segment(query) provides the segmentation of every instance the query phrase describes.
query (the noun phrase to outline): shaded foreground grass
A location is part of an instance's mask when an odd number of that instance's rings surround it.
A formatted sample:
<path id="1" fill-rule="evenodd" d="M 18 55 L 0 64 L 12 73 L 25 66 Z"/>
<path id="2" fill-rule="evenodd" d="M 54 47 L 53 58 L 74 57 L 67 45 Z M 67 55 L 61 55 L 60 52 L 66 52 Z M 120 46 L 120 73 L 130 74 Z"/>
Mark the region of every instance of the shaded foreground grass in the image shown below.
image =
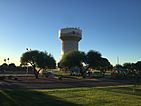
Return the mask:
<path id="1" fill-rule="evenodd" d="M 138 89 L 134 92 L 132 92 L 132 87 L 130 86 L 126 86 L 128 87 L 110 87 L 92 88 L 75 88 L 65 89 L 47 90 L 18 90 L 14 89 L 6 90 L 0 90 L 0 106 L 137 106 L 141 105 L 141 90 L 140 88 Z"/>

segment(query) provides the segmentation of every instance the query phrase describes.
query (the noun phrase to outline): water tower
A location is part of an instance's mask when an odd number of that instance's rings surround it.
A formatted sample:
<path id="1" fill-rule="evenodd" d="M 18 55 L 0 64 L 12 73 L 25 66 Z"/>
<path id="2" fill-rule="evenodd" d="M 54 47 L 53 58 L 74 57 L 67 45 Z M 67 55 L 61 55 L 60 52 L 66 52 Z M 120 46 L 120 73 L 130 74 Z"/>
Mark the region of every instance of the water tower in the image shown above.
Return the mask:
<path id="1" fill-rule="evenodd" d="M 62 56 L 69 51 L 75 50 L 78 51 L 78 44 L 79 42 L 82 38 L 82 30 L 78 28 L 63 28 L 59 30 L 59 38 L 61 39 L 62 43 L 62 47 L 61 54 Z"/>

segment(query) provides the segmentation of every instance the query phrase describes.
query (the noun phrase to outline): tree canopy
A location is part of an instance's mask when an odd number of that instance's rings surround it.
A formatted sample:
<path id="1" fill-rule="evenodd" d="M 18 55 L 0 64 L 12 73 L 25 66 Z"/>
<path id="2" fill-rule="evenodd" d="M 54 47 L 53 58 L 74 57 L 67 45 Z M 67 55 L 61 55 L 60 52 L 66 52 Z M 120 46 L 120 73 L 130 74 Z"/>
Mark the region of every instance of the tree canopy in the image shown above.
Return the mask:
<path id="1" fill-rule="evenodd" d="M 62 58 L 59 64 L 60 67 L 68 67 L 69 68 L 77 66 L 79 67 L 84 60 L 85 62 L 85 53 L 84 52 L 76 51 L 71 51 L 67 53 L 62 57 Z"/>
<path id="2" fill-rule="evenodd" d="M 141 76 L 141 61 L 137 61 L 135 65 L 136 70 L 138 71 Z"/>
<path id="3" fill-rule="evenodd" d="M 135 64 L 133 63 L 124 63 L 123 66 L 123 68 L 131 70 L 135 69 Z"/>
<path id="4" fill-rule="evenodd" d="M 56 64 L 55 60 L 51 55 L 51 54 L 46 53 L 48 52 L 44 52 L 36 50 L 31 50 L 33 51 L 28 51 L 22 54 L 21 59 L 21 64 L 26 65 L 30 64 L 33 68 L 34 70 L 35 77 L 38 78 L 38 73 L 39 75 L 40 70 L 48 68 L 55 68 Z M 38 71 L 37 69 L 38 67 Z"/>
<path id="5" fill-rule="evenodd" d="M 88 65 L 89 68 L 100 68 L 98 69 L 102 68 L 106 68 L 112 65 L 110 63 L 108 60 L 109 59 L 103 58 L 102 57 L 101 53 L 100 53 L 97 51 L 90 50 L 86 55 L 84 52 L 78 51 L 72 51 L 65 54 L 62 58 L 59 64 L 60 67 L 69 67 L 67 68 L 78 66 L 79 68 L 82 64 L 82 62 L 83 62 Z"/>
<path id="6" fill-rule="evenodd" d="M 89 67 L 94 68 L 100 67 L 101 63 L 100 64 L 101 60 L 101 55 L 102 57 L 101 53 L 100 53 L 97 51 L 90 50 L 87 54 L 86 57 L 87 55 L 87 64 L 89 64 Z"/>
<path id="7" fill-rule="evenodd" d="M 87 64 L 88 64 L 90 68 L 94 68 L 98 69 L 110 67 L 111 65 L 107 58 L 103 58 L 101 53 L 97 51 L 91 50 L 87 53 L 86 57 L 87 59 Z"/>

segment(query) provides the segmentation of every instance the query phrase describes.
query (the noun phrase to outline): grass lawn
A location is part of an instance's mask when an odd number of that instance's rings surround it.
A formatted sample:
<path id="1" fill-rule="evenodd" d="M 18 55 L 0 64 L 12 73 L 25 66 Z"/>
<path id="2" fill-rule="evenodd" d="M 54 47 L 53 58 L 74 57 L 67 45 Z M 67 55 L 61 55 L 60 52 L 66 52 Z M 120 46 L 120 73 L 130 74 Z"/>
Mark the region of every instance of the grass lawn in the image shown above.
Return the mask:
<path id="1" fill-rule="evenodd" d="M 121 87 L 106 87 L 88 88 L 74 88 L 64 89 L 46 90 L 25 90 L 9 89 L 11 90 L 6 89 L 0 90 L 0 106 L 141 106 L 141 88 L 137 86 L 135 92 L 133 92 L 133 86 L 129 86 L 123 87 L 119 86 Z"/>

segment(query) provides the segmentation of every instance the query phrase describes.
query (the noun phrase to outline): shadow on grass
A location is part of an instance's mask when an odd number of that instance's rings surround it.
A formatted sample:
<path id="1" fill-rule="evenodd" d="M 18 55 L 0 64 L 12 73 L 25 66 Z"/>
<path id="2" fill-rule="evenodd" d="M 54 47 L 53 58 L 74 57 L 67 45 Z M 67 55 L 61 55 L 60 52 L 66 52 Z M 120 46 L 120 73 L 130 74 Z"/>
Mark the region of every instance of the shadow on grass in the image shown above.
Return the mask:
<path id="1" fill-rule="evenodd" d="M 112 92 L 124 94 L 132 95 L 141 96 L 141 89 L 139 89 L 133 85 L 133 86 L 119 87 L 111 87 L 101 88 L 97 88 L 98 90 L 102 90 Z"/>
<path id="2" fill-rule="evenodd" d="M 10 89 L 12 90 L 0 90 L 0 106 L 81 106 L 83 105 L 76 104 L 69 102 L 65 101 L 61 98 L 60 98 L 46 94 L 43 92 L 36 91 L 26 90 L 14 90 Z"/>

